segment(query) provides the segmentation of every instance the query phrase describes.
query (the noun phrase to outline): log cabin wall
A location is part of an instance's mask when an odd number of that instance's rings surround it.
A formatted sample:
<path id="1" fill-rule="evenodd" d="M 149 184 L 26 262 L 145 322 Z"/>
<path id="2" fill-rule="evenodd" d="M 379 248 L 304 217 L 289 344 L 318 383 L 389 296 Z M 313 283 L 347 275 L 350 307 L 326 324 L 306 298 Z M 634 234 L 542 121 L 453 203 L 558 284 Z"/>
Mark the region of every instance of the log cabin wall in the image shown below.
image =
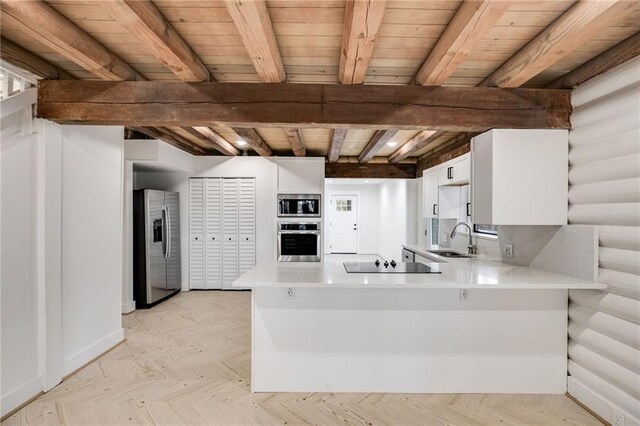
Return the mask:
<path id="1" fill-rule="evenodd" d="M 570 133 L 569 206 L 569 220 L 571 224 L 585 224 L 597 226 L 599 233 L 599 280 L 609 285 L 609 290 L 570 291 L 569 330 L 569 393 L 589 407 L 608 422 L 615 425 L 613 410 L 623 413 L 629 423 L 640 423 L 640 267 L 640 72 L 640 58 L 620 66 L 574 90 L 573 99 L 575 108 L 573 116 L 574 128 Z"/>

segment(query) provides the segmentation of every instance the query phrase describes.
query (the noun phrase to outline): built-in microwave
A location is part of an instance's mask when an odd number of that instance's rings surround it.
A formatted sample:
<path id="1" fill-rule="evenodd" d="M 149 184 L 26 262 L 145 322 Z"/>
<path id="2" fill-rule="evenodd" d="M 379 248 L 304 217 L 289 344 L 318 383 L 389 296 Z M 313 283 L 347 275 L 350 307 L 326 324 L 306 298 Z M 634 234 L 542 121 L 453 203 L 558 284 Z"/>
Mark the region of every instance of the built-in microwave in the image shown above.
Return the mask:
<path id="1" fill-rule="evenodd" d="M 278 261 L 283 262 L 319 262 L 321 259 L 321 237 L 320 222 L 280 222 L 278 225 Z"/>
<path id="2" fill-rule="evenodd" d="M 278 217 L 321 217 L 321 195 L 317 194 L 278 194 Z"/>

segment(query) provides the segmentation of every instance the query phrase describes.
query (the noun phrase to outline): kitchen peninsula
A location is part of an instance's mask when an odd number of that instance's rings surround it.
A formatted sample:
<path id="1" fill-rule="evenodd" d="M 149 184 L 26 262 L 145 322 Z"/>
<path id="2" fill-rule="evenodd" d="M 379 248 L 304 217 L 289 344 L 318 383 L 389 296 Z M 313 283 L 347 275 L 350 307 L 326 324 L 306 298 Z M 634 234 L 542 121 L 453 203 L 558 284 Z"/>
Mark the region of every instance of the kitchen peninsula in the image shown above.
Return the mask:
<path id="1" fill-rule="evenodd" d="M 434 274 L 395 274 L 347 273 L 342 262 L 286 264 L 276 262 L 259 264 L 233 282 L 236 288 L 252 288 L 252 392 L 383 392 L 448 393 L 534 393 L 561 394 L 566 392 L 567 334 L 567 289 L 602 289 L 604 285 L 538 269 L 477 260 L 428 263 Z"/>

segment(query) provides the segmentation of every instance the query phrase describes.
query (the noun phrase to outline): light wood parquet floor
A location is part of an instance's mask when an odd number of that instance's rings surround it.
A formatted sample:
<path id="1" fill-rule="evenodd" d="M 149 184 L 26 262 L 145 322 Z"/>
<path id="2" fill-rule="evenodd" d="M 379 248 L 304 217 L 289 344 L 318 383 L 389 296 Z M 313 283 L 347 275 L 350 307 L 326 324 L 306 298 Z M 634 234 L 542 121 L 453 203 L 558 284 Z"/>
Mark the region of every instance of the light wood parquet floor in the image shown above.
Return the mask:
<path id="1" fill-rule="evenodd" d="M 425 394 L 348 394 L 308 393 L 250 394 L 250 292 L 184 292 L 148 311 L 137 311 L 123 318 L 127 341 L 77 373 L 6 420 L 5 425 L 33 424 L 111 425 L 128 424 L 250 425 L 254 424 L 375 425 L 502 425 L 525 424 L 546 425 L 601 424 L 566 396 L 551 395 Z"/>

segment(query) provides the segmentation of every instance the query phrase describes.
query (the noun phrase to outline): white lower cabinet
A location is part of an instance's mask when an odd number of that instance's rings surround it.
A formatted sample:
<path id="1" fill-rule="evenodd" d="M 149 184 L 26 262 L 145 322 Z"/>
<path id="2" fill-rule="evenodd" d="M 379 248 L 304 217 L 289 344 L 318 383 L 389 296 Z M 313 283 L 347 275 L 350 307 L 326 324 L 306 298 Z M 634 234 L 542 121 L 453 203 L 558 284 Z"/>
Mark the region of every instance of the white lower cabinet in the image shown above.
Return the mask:
<path id="1" fill-rule="evenodd" d="M 255 178 L 191 178 L 190 183 L 190 217 L 189 273 L 191 289 L 230 289 L 233 281 L 242 273 L 254 266 L 256 250 L 255 245 Z"/>

